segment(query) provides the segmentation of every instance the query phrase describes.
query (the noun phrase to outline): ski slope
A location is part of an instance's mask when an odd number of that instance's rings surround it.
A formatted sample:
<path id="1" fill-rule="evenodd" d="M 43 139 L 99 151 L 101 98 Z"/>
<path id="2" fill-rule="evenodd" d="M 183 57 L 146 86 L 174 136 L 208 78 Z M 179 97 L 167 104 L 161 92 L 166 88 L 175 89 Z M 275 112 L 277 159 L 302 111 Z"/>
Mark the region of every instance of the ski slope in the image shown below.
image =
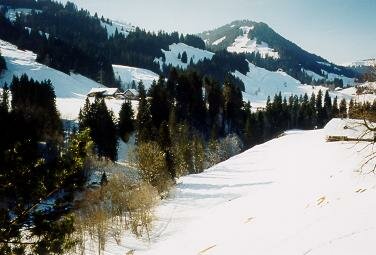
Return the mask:
<path id="1" fill-rule="evenodd" d="M 371 151 L 365 142 L 358 143 L 340 142 L 329 143 L 325 141 L 327 133 L 340 132 L 343 120 L 335 119 L 324 129 L 311 131 L 289 131 L 283 136 L 251 149 L 211 168 L 200 174 L 187 176 L 180 179 L 170 198 L 163 201 L 156 211 L 157 218 L 150 242 L 137 240 L 126 236 L 119 246 L 113 241 L 106 246 L 105 255 L 133 254 L 138 255 L 164 255 L 168 254 L 191 255 L 218 255 L 239 254 L 278 255 L 282 254 L 297 255 L 331 255 L 335 254 L 348 255 L 358 254 L 373 255 L 376 232 L 376 175 L 367 173 L 374 162 L 360 170 L 365 157 Z M 96 255 L 94 246 L 86 252 Z"/>
<path id="2" fill-rule="evenodd" d="M 137 86 L 140 81 L 142 81 L 144 85 L 146 90 L 148 90 L 152 84 L 154 80 L 158 82 L 159 76 L 159 75 L 149 70 L 145 69 L 127 66 L 117 65 L 113 65 L 113 67 L 114 73 L 116 78 L 120 78 L 123 89 L 126 89 L 131 88 L 132 83 L 134 80 Z"/>
<path id="3" fill-rule="evenodd" d="M 207 59 L 211 60 L 214 55 L 214 53 L 187 45 L 183 43 L 174 44 L 176 43 L 170 45 L 168 50 L 167 51 L 162 49 L 162 52 L 165 56 L 165 61 L 163 61 L 162 57 L 160 58 L 156 58 L 154 61 L 160 65 L 161 71 L 163 67 L 163 64 L 170 65 L 184 69 L 186 69 L 190 63 L 191 58 L 194 64 L 195 64 L 202 60 Z M 179 57 L 179 53 L 181 57 L 184 51 L 185 52 L 187 53 L 187 63 L 183 63 Z"/>

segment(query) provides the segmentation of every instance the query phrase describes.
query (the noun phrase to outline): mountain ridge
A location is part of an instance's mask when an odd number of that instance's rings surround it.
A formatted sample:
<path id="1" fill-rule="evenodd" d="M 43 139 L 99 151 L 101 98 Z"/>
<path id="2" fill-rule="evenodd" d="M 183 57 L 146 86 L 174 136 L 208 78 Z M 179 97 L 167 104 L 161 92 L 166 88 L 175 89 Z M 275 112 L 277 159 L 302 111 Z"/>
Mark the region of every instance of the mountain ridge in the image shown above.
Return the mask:
<path id="1" fill-rule="evenodd" d="M 309 52 L 280 35 L 265 23 L 248 20 L 237 20 L 212 30 L 206 31 L 197 35 L 204 40 L 208 49 L 215 52 L 223 50 L 239 53 L 245 53 L 248 60 L 256 65 L 267 69 L 271 71 L 275 71 L 281 68 L 295 78 L 306 84 L 316 83 L 314 77 L 307 75 L 306 70 L 311 71 L 322 77 L 317 83 L 333 82 L 340 86 L 340 82 L 334 80 L 327 77 L 327 73 L 338 75 L 338 79 L 342 76 L 353 78 L 358 78 L 359 74 L 352 69 L 334 64 L 318 55 Z"/>

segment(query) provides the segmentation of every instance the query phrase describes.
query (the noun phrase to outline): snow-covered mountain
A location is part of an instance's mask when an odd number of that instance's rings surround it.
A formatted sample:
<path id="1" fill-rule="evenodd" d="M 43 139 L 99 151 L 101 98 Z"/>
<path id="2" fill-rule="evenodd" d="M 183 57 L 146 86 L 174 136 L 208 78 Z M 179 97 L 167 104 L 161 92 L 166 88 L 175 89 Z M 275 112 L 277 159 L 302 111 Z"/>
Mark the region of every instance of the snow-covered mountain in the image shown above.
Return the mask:
<path id="1" fill-rule="evenodd" d="M 239 53 L 258 53 L 262 58 L 269 57 L 277 59 L 280 57 L 277 51 L 269 47 L 269 45 L 265 42 L 260 40 L 252 35 L 252 32 L 256 24 L 250 23 L 248 24 L 244 24 L 244 26 L 236 27 L 235 24 L 230 25 L 230 31 L 226 31 L 224 36 L 220 37 L 222 34 L 214 36 L 210 34 L 214 32 L 207 32 L 202 35 L 205 41 L 209 48 L 213 47 L 215 49 L 222 49 L 226 48 L 228 52 Z M 234 37 L 232 44 L 227 43 L 229 39 L 233 37 L 230 32 L 235 29 L 239 29 L 240 33 L 235 39 Z M 234 33 L 235 35 L 239 33 Z"/>
<path id="2" fill-rule="evenodd" d="M 292 95 L 303 95 L 307 93 L 309 97 L 313 93 L 317 94 L 320 90 L 324 93 L 328 88 L 328 87 L 303 84 L 298 80 L 285 73 L 283 70 L 271 71 L 265 69 L 248 62 L 249 66 L 249 73 L 243 74 L 237 70 L 232 74 L 244 83 L 243 100 L 245 101 L 249 101 L 254 109 L 265 107 L 267 98 L 269 95 L 273 100 L 273 96 L 281 92 L 282 96 L 287 98 Z M 338 89 L 333 91 L 329 91 L 329 95 L 333 98 L 338 97 L 340 101 L 343 98 L 348 101 L 354 99 L 360 102 L 366 102 L 364 101 L 372 102 L 376 99 L 376 95 L 369 94 L 357 95 L 355 86 L 344 89 Z"/>
<path id="3" fill-rule="evenodd" d="M 376 67 L 376 58 L 372 58 L 364 60 L 349 62 L 350 63 L 345 63 L 343 64 L 344 66 L 355 67 L 369 66 L 370 67 Z"/>
<path id="4" fill-rule="evenodd" d="M 251 149 L 211 168 L 200 174 L 187 176 L 180 179 L 170 197 L 163 201 L 156 211 L 157 218 L 154 229 L 150 236 L 150 242 L 137 240 L 124 236 L 119 245 L 113 240 L 106 245 L 104 254 L 113 255 L 125 254 L 156 255 L 174 254 L 189 255 L 195 254 L 204 255 L 252 254 L 264 255 L 282 254 L 299 255 L 330 255 L 334 254 L 349 255 L 357 254 L 368 255 L 374 254 L 374 241 L 376 233 L 376 203 L 374 198 L 376 194 L 376 176 L 368 173 L 376 162 L 374 161 L 362 168 L 366 156 L 372 151 L 366 142 L 326 142 L 326 135 L 349 135 L 356 138 L 365 130 L 358 121 L 334 119 L 323 130 L 305 131 L 288 131 L 283 136 Z M 95 245 L 86 254 L 95 254 Z"/>
<path id="5" fill-rule="evenodd" d="M 318 83 L 323 82 L 333 82 L 337 80 L 343 80 L 343 85 L 348 86 L 353 85 L 357 76 L 357 72 L 349 68 L 336 65 L 317 55 L 307 52 L 292 42 L 284 38 L 266 24 L 261 22 L 255 22 L 246 20 L 236 21 L 213 30 L 204 32 L 198 35 L 205 41 L 208 49 L 214 52 L 224 50 L 235 53 L 242 53 L 246 54 L 248 59 L 257 66 L 266 68 L 272 71 L 277 70 L 281 68 L 297 79 L 304 83 L 309 83 L 314 82 Z M 306 78 L 311 76 L 311 80 Z"/>

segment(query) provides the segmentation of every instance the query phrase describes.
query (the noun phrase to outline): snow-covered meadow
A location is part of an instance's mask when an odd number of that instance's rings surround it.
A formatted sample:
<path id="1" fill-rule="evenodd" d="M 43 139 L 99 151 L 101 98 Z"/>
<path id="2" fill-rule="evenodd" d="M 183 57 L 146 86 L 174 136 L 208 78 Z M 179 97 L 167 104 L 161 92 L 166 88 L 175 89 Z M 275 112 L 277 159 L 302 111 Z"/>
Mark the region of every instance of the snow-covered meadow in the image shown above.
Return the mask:
<path id="1" fill-rule="evenodd" d="M 209 169 L 202 173 L 181 178 L 169 198 L 161 202 L 156 211 L 156 219 L 150 242 L 137 240 L 128 236 L 124 237 L 120 245 L 110 241 L 106 247 L 104 255 L 131 254 L 175 254 L 190 255 L 203 254 L 207 255 L 250 254 L 321 254 L 352 254 L 374 254 L 374 246 L 376 231 L 376 202 L 374 198 L 376 194 L 376 176 L 369 172 L 375 161 L 362 168 L 365 158 L 372 150 L 365 142 L 326 142 L 326 135 L 342 131 L 343 120 L 334 119 L 323 130 L 305 131 L 294 130 L 286 132 L 284 136 L 255 147 Z M 87 254 L 96 254 L 95 245 L 87 250 Z"/>

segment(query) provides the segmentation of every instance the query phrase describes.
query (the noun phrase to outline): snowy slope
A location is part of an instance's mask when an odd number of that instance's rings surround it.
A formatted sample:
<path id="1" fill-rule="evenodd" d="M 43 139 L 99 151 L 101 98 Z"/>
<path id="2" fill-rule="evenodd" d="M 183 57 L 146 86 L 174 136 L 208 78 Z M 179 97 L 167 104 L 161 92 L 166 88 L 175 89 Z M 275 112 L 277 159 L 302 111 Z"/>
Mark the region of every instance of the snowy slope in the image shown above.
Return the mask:
<path id="1" fill-rule="evenodd" d="M 263 68 L 258 67 L 251 63 L 249 63 L 249 72 L 245 75 L 237 71 L 233 74 L 238 78 L 244 82 L 245 88 L 244 99 L 252 102 L 265 101 L 268 96 L 273 96 L 281 91 L 285 96 L 289 96 L 292 94 L 300 94 L 299 86 L 302 84 L 298 81 L 285 73 L 281 71 L 273 72 L 267 70 Z"/>
<path id="2" fill-rule="evenodd" d="M 159 75 L 149 70 L 145 69 L 127 66 L 117 65 L 113 65 L 113 68 L 116 79 L 120 77 L 123 89 L 130 88 L 132 82 L 135 81 L 135 82 L 137 86 L 140 81 L 142 81 L 147 91 L 147 88 L 148 90 L 155 79 L 156 82 L 159 78 Z"/>
<path id="3" fill-rule="evenodd" d="M 159 64 L 162 70 L 163 62 L 167 65 L 171 65 L 175 67 L 179 67 L 183 69 L 187 68 L 189 64 L 191 59 L 192 59 L 193 63 L 197 64 L 196 63 L 202 60 L 207 59 L 211 60 L 214 55 L 215 54 L 209 51 L 200 49 L 181 43 L 175 44 L 170 45 L 168 51 L 162 49 L 162 51 L 165 56 L 165 63 L 162 58 L 156 59 L 155 58 L 155 62 L 159 63 Z M 178 57 L 178 56 L 183 54 L 183 52 L 187 52 L 187 63 L 183 63 Z"/>
<path id="4" fill-rule="evenodd" d="M 328 73 L 327 71 L 323 70 L 320 71 L 323 73 L 319 74 L 318 74 L 310 70 L 306 70 L 302 68 L 302 71 L 306 73 L 309 76 L 315 81 L 325 80 L 330 81 L 334 81 L 334 79 L 340 79 L 342 80 L 345 87 L 354 86 L 355 82 L 355 78 L 350 78 L 345 76 L 332 73 Z"/>
<path id="5" fill-rule="evenodd" d="M 226 36 L 224 36 L 220 38 L 212 43 L 212 45 L 218 45 L 223 42 L 226 38 Z"/>
<path id="6" fill-rule="evenodd" d="M 376 58 L 372 58 L 370 59 L 369 59 L 357 61 L 346 63 L 343 64 L 344 66 L 355 67 L 369 66 L 373 66 L 376 67 Z"/>
<path id="7" fill-rule="evenodd" d="M 353 86 L 355 83 L 355 78 L 349 78 L 342 75 L 335 74 L 326 72 L 325 70 L 322 70 L 322 72 L 326 77 L 326 79 L 330 81 L 334 81 L 334 79 L 339 79 L 343 80 L 343 83 L 345 87 L 348 86 Z"/>
<path id="8" fill-rule="evenodd" d="M 329 143 L 325 142 L 326 130 L 313 131 L 289 131 L 284 136 L 253 148 L 222 163 L 202 173 L 181 178 L 173 194 L 158 207 L 156 224 L 151 236 L 151 243 L 136 241 L 131 238 L 124 238 L 119 246 L 114 242 L 106 246 L 106 255 L 120 255 L 132 250 L 138 255 L 164 255 L 169 254 L 192 255 L 222 255 L 237 254 L 278 255 L 282 254 L 297 255 L 307 254 L 312 255 L 351 255 L 355 254 L 370 255 L 374 254 L 374 245 L 376 233 L 376 200 L 376 175 L 366 173 L 370 166 L 363 168 L 363 172 L 359 172 L 370 147 L 360 151 L 367 143 L 356 143 L 341 142 Z M 333 132 L 333 125 L 327 128 Z M 87 254 L 94 254 L 93 249 Z"/>
<path id="9" fill-rule="evenodd" d="M 251 105 L 256 109 L 265 107 L 268 95 L 272 98 L 281 91 L 283 97 L 288 97 L 291 95 L 303 95 L 307 93 L 309 97 L 313 93 L 317 94 L 320 89 L 324 94 L 328 88 L 321 86 L 314 86 L 302 84 L 297 80 L 281 70 L 272 72 L 263 68 L 258 67 L 251 63 L 249 63 L 249 72 L 245 75 L 236 70 L 233 75 L 241 80 L 245 86 L 245 90 L 243 94 L 243 101 L 250 101 Z M 350 102 L 351 98 L 361 102 L 367 101 L 372 103 L 375 98 L 376 100 L 376 95 L 356 95 L 356 87 L 351 87 L 343 90 L 330 91 L 329 94 L 332 98 L 337 97 L 341 100 L 343 98 Z"/>
<path id="10" fill-rule="evenodd" d="M 64 73 L 48 67 L 37 62 L 36 61 L 36 54 L 30 51 L 24 51 L 17 49 L 17 47 L 0 39 L 0 49 L 7 65 L 7 70 L 0 76 L 0 84 L 1 86 L 6 82 L 10 84 L 14 75 L 19 76 L 26 73 L 30 77 L 36 80 L 41 81 L 48 79 L 50 79 L 54 85 L 56 96 L 62 98 L 71 98 L 69 97 L 79 98 L 83 95 L 85 95 L 94 87 L 102 87 L 102 85 L 79 74 L 74 74 L 68 75 Z"/>
<path id="11" fill-rule="evenodd" d="M 134 31 L 135 29 L 135 27 L 129 24 L 126 24 L 115 21 L 111 21 L 112 24 L 109 24 L 105 22 L 101 21 L 101 26 L 105 28 L 106 28 L 108 36 L 109 37 L 114 35 L 117 28 L 118 32 L 118 33 L 122 34 L 126 37 L 129 33 Z"/>
<path id="12" fill-rule="evenodd" d="M 258 53 L 260 54 L 262 58 L 269 57 L 271 57 L 277 59 L 279 58 L 279 54 L 273 49 L 269 47 L 267 43 L 263 42 L 262 41 L 259 45 L 256 38 L 252 39 L 254 40 L 249 39 L 249 35 L 254 27 L 244 26 L 239 28 L 243 31 L 243 34 L 236 38 L 233 44 L 227 48 L 228 53 L 229 52 L 238 53 Z"/>
<path id="13" fill-rule="evenodd" d="M 62 119 L 73 120 L 77 120 L 80 109 L 83 107 L 87 93 L 93 88 L 104 87 L 104 86 L 79 74 L 72 73 L 69 75 L 36 62 L 36 54 L 30 51 L 24 51 L 17 49 L 17 47 L 7 42 L 0 40 L 0 49 L 7 65 L 7 70 L 0 75 L 0 88 L 6 82 L 10 84 L 14 75 L 19 76 L 26 73 L 29 77 L 39 81 L 50 79 L 53 84 L 56 96 L 56 103 Z M 106 99 L 107 106 L 113 111 L 116 117 L 120 110 L 123 100 L 110 99 Z M 132 102 L 135 111 L 137 107 L 137 102 Z"/>

